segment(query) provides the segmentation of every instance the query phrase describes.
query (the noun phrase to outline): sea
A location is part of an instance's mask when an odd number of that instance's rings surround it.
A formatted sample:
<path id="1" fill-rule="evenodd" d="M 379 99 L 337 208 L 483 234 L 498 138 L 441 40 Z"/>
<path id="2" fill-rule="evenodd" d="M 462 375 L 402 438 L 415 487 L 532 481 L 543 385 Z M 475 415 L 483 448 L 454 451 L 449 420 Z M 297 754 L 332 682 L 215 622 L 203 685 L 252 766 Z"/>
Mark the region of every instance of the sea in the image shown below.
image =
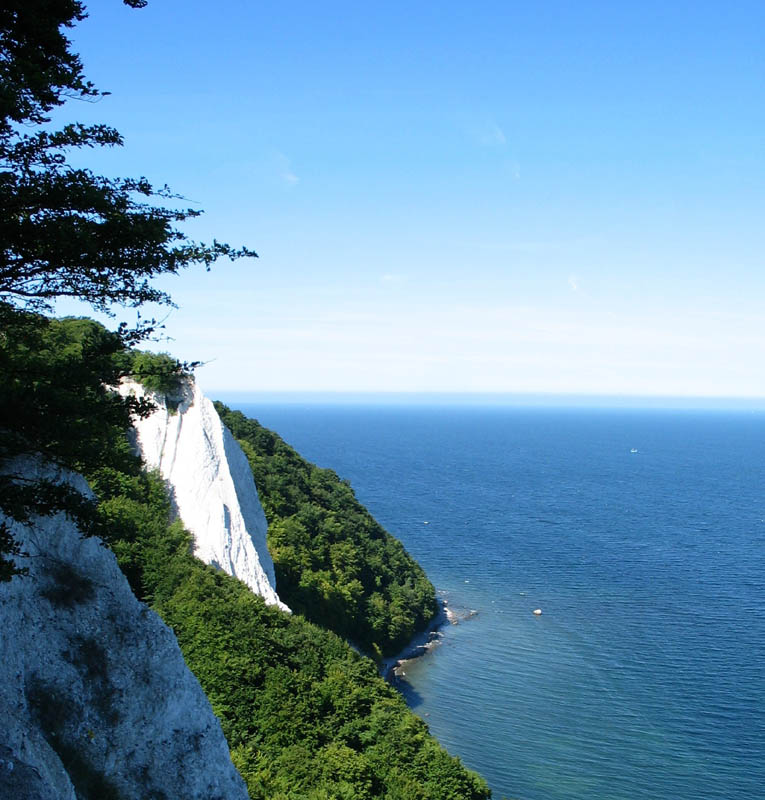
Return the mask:
<path id="1" fill-rule="evenodd" d="M 765 797 L 765 415 L 764 411 L 507 406 L 244 402 L 229 402 L 278 433 L 308 459 L 350 481 L 358 498 L 422 565 L 455 616 L 427 656 L 406 662 L 397 686 L 447 750 L 486 778 L 496 798 L 523 800 L 753 800 Z"/>

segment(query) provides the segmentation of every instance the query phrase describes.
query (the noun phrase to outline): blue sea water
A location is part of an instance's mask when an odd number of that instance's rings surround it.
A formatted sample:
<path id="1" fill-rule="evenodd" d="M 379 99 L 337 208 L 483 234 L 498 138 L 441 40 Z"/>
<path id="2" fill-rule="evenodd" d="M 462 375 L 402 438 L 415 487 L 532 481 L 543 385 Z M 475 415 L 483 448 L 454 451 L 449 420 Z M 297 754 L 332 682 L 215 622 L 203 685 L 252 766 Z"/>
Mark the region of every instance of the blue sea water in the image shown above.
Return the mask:
<path id="1" fill-rule="evenodd" d="M 402 540 L 463 620 L 444 629 L 442 644 L 425 657 L 407 663 L 401 691 L 447 749 L 486 777 L 496 797 L 536 800 L 731 800 L 765 797 L 765 414 L 699 411 L 270 405 L 237 402 L 232 404 L 278 432 L 307 458 L 349 479 L 358 497 L 385 527 Z"/>

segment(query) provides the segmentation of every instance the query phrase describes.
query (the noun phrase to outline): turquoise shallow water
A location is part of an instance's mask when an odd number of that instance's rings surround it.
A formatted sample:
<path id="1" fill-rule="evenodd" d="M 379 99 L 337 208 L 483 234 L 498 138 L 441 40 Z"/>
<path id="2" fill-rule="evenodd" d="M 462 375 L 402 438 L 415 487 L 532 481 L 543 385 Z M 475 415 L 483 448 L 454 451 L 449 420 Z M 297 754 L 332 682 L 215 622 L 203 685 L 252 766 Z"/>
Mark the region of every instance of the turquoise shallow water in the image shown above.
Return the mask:
<path id="1" fill-rule="evenodd" d="M 531 409 L 266 406 L 238 403 L 237 407 L 277 431 L 306 457 L 350 480 L 358 496 L 387 529 L 402 539 L 458 614 L 478 613 L 445 630 L 441 645 L 428 656 L 407 664 L 400 689 L 445 746 L 486 777 L 498 799 L 723 800 L 765 797 L 765 467 L 764 416 L 742 413 Z"/>

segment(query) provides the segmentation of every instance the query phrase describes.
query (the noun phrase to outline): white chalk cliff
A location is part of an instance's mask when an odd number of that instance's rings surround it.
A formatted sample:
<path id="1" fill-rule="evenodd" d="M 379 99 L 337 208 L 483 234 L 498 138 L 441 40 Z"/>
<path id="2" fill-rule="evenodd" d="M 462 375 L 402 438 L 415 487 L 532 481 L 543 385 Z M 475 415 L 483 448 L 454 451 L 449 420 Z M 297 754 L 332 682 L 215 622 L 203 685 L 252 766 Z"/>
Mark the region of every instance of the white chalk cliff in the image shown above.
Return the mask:
<path id="1" fill-rule="evenodd" d="M 194 554 L 206 563 L 211 564 L 238 578 L 269 604 L 288 610 L 276 593 L 273 562 L 266 544 L 267 523 L 246 456 L 230 432 L 222 423 L 212 403 L 190 379 L 184 383 L 177 397 L 167 398 L 160 394 L 147 393 L 140 384 L 127 379 L 119 388 L 122 394 L 148 395 L 158 408 L 149 418 L 135 420 L 136 444 L 147 465 L 158 470 L 167 482 L 177 514 L 194 537 Z"/>
<path id="2" fill-rule="evenodd" d="M 11 532 L 27 555 L 16 559 L 18 566 L 29 567 L 30 574 L 0 586 L 0 797 L 16 800 L 74 800 L 78 797 L 119 797 L 125 800 L 145 800 L 150 797 L 196 800 L 247 800 L 247 789 L 232 764 L 226 740 L 201 686 L 186 666 L 173 633 L 158 616 L 135 598 L 111 551 L 94 538 L 83 539 L 72 521 L 61 515 L 33 519 L 29 525 L 10 523 Z M 27 478 L 41 477 L 68 481 L 79 490 L 89 491 L 82 477 L 56 472 L 29 458 L 13 466 Z"/>

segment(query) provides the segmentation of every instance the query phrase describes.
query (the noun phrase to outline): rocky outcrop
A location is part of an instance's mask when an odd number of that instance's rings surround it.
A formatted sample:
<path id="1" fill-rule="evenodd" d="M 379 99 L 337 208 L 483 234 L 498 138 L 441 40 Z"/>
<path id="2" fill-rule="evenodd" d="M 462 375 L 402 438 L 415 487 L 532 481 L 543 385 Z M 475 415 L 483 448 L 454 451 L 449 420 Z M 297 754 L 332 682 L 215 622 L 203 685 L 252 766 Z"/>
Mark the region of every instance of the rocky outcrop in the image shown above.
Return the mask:
<path id="1" fill-rule="evenodd" d="M 158 616 L 135 598 L 112 553 L 95 539 L 83 539 L 74 524 L 61 514 L 32 520 L 30 525 L 11 524 L 11 532 L 27 555 L 16 560 L 30 572 L 0 585 L 0 795 L 17 800 L 73 800 L 81 798 L 245 800 L 248 792 L 231 762 L 223 732 L 196 678 L 188 670 L 173 634 Z M 86 483 L 78 476 L 55 474 L 31 460 L 14 469 L 28 477 L 58 477 L 87 492 Z"/>
<path id="2" fill-rule="evenodd" d="M 221 421 L 211 401 L 203 395 L 191 379 L 184 382 L 177 396 L 149 395 L 158 408 L 150 417 L 135 421 L 136 444 L 148 467 L 158 469 L 168 485 L 178 515 L 193 536 L 195 555 L 206 563 L 211 564 L 238 578 L 269 604 L 288 610 L 276 594 L 273 562 L 266 545 L 267 523 L 247 459 L 237 442 Z M 119 389 L 124 394 L 132 393 L 141 398 L 146 393 L 141 385 L 133 381 L 125 381 Z"/>

